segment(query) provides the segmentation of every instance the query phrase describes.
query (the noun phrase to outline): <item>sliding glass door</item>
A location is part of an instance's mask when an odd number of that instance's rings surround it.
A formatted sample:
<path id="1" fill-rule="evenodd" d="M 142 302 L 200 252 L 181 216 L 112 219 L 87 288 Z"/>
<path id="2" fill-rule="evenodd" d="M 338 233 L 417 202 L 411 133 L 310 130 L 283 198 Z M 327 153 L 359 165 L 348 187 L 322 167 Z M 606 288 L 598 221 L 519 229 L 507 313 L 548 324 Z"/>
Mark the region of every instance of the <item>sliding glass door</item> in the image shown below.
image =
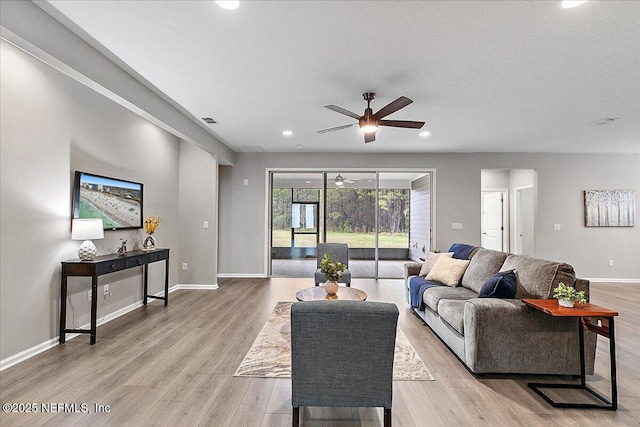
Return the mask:
<path id="1" fill-rule="evenodd" d="M 274 277 L 312 277 L 316 267 L 316 246 L 318 242 L 347 243 L 349 247 L 349 265 L 353 278 L 400 278 L 403 274 L 403 265 L 410 260 L 418 260 L 420 253 L 430 249 L 431 172 L 389 172 L 344 170 L 340 171 L 286 172 L 270 172 L 270 275 Z M 417 209 L 412 212 L 411 205 L 415 201 Z"/>

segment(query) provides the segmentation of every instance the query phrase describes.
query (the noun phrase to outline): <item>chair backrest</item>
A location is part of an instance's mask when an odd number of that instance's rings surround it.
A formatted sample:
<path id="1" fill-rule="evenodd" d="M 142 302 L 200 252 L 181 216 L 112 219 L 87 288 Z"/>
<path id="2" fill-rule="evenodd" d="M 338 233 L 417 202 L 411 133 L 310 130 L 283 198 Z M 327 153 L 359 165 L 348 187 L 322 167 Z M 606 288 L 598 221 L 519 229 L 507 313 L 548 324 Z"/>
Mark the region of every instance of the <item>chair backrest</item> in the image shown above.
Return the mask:
<path id="1" fill-rule="evenodd" d="M 336 300 L 299 302 L 294 303 L 291 308 L 292 405 L 296 407 L 303 406 L 326 406 L 359 407 L 370 406 L 391 408 L 393 367 L 397 321 L 399 312 L 395 304 L 378 302 Z"/>
<path id="2" fill-rule="evenodd" d="M 325 253 L 329 254 L 332 260 L 341 262 L 348 267 L 348 262 L 349 258 L 348 251 L 348 245 L 345 243 L 317 243 L 317 267 L 320 268 L 320 263 Z"/>

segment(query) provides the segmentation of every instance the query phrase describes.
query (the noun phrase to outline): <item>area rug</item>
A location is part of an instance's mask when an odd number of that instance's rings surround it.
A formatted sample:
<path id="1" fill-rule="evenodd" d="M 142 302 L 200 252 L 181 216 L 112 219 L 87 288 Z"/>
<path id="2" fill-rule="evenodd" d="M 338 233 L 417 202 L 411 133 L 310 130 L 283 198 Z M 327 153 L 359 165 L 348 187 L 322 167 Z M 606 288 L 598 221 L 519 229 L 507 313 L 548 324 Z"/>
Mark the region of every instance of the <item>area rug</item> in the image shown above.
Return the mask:
<path id="1" fill-rule="evenodd" d="M 267 321 L 233 376 L 256 377 L 285 378 L 291 378 L 290 329 L 290 312 L 291 302 L 278 302 Z M 434 379 L 402 331 L 398 328 L 396 339 L 393 374 L 393 380 L 398 381 L 416 380 L 433 381 Z"/>

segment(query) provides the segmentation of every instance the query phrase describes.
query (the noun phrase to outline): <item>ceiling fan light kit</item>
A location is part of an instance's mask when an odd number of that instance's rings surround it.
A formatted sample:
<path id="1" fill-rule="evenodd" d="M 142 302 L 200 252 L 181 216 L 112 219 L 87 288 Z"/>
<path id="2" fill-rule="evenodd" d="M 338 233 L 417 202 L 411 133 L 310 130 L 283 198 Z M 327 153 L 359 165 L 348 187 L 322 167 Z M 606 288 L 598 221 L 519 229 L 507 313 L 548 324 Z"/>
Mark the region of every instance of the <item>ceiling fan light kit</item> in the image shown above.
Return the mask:
<path id="1" fill-rule="evenodd" d="M 326 105 L 325 108 L 356 119 L 361 132 L 364 133 L 364 139 L 366 143 L 375 141 L 375 134 L 380 126 L 420 129 L 425 124 L 424 122 L 400 120 L 381 120 L 385 117 L 405 107 L 414 101 L 406 97 L 402 96 L 391 102 L 374 114 L 370 106 L 371 101 L 375 99 L 375 93 L 371 92 L 363 93 L 363 97 L 367 104 L 367 108 L 362 116 L 335 105 Z M 319 133 L 325 133 L 350 127 L 355 124 L 349 124 L 321 130 L 317 131 Z"/>

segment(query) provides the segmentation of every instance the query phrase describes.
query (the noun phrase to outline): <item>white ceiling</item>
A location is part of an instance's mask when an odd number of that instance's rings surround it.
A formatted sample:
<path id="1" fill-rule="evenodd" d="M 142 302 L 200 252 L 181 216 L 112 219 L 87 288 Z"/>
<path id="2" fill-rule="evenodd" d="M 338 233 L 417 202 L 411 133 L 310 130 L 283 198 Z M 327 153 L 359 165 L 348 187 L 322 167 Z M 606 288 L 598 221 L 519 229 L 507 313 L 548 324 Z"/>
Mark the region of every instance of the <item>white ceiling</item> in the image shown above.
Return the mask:
<path id="1" fill-rule="evenodd" d="M 242 1 L 239 10 L 225 11 L 210 1 L 71 1 L 46 2 L 40 6 L 103 52 L 116 57 L 196 118 L 211 116 L 220 123 L 204 126 L 235 151 L 311 152 L 640 152 L 640 1 L 591 1 L 575 9 L 562 9 L 557 1 L 276 1 Z M 386 118 L 425 121 L 431 137 L 420 138 L 417 130 L 380 128 L 375 142 L 365 145 L 357 127 L 325 134 L 315 133 L 320 129 L 352 123 L 352 119 L 322 107 L 332 103 L 362 115 L 365 107 L 363 92 L 375 91 L 374 112 L 403 94 L 415 102 Z M 588 124 L 609 117 L 620 119 L 603 127 Z M 283 129 L 294 131 L 291 137 L 282 136 Z"/>

